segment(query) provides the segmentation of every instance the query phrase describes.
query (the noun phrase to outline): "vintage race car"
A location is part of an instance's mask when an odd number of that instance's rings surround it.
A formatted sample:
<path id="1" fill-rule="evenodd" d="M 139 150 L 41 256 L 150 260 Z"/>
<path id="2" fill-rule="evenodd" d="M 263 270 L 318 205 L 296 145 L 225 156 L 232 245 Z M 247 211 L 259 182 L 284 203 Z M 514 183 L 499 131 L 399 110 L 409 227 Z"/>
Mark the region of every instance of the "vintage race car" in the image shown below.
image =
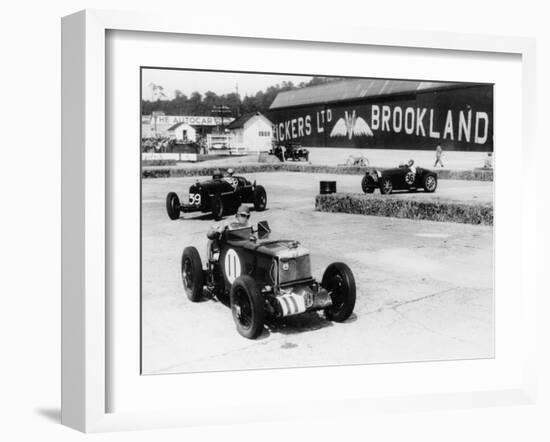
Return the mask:
<path id="1" fill-rule="evenodd" d="M 320 283 L 311 276 L 310 252 L 295 240 L 272 240 L 268 238 L 270 231 L 267 221 L 259 222 L 256 231 L 251 227 L 223 231 L 219 239 L 212 242 L 208 252 L 208 261 L 204 268 L 196 247 L 186 247 L 183 252 L 181 262 L 181 271 L 184 289 L 190 301 L 199 302 L 208 293 L 230 307 L 237 330 L 244 337 L 254 339 L 260 335 L 266 321 L 316 310 L 323 310 L 327 319 L 338 322 L 345 321 L 352 313 L 355 305 L 356 291 L 354 275 L 346 264 L 338 262 L 330 264 L 326 269 Z"/>
<path id="2" fill-rule="evenodd" d="M 166 198 L 166 208 L 169 218 L 173 220 L 180 218 L 180 213 L 201 212 L 206 213 L 211 212 L 216 220 L 220 219 L 225 215 L 234 214 L 241 203 L 250 203 L 254 205 L 255 210 L 260 211 L 265 210 L 267 202 L 266 192 L 263 186 L 257 185 L 255 181 L 252 183 L 242 176 L 234 176 L 230 173 L 225 173 L 220 172 L 213 175 L 212 179 L 200 182 L 198 181 L 189 188 L 189 198 L 188 203 L 181 203 L 176 192 L 169 192 Z"/>
<path id="3" fill-rule="evenodd" d="M 421 188 L 430 193 L 435 191 L 437 187 L 437 174 L 427 169 L 406 164 L 394 168 L 381 170 L 372 168 L 367 171 L 362 179 L 361 186 L 364 193 L 373 193 L 376 188 L 379 188 L 382 194 L 390 194 L 394 190 L 406 190 L 413 191 Z"/>
<path id="4" fill-rule="evenodd" d="M 292 142 L 287 142 L 289 143 L 275 145 L 272 149 L 270 153 L 278 157 L 282 161 L 309 161 L 309 150 L 301 146 L 301 144 Z M 284 154 L 283 151 L 283 146 L 284 148 Z"/>

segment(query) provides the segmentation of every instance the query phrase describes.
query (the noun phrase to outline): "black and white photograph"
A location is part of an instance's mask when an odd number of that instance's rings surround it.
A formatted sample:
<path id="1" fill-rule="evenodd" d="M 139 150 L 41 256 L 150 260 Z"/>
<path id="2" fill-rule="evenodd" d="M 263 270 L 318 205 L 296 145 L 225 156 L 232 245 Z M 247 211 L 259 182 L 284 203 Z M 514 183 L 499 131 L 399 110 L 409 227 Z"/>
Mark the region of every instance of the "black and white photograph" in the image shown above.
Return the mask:
<path id="1" fill-rule="evenodd" d="M 228 442 L 260 438 L 262 442 L 355 440 L 445 442 L 550 440 L 550 330 L 547 268 L 550 261 L 550 207 L 546 193 L 550 150 L 544 147 L 550 113 L 550 29 L 544 2 L 463 1 L 448 5 L 434 0 L 374 2 L 347 0 L 327 4 L 282 0 L 265 5 L 248 0 L 197 2 L 102 0 L 43 2 L 24 0 L 6 3 L 1 30 L 3 39 L 3 238 L 2 378 L 3 413 L 0 440 L 74 442 L 94 439 L 109 442 L 189 441 Z"/>
<path id="2" fill-rule="evenodd" d="M 200 372 L 494 358 L 494 312 L 493 175 L 496 149 L 493 143 L 493 84 L 452 82 L 423 79 L 362 78 L 141 67 L 141 373 L 145 375 Z"/>

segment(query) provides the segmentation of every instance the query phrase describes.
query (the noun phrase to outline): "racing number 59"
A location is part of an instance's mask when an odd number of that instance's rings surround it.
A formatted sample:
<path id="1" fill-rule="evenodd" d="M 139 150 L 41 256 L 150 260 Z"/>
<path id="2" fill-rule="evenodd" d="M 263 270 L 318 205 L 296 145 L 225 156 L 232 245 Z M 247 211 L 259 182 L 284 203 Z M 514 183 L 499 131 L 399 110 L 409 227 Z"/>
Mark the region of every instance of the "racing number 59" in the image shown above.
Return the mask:
<path id="1" fill-rule="evenodd" d="M 190 194 L 189 196 L 189 200 L 190 204 L 200 206 L 201 202 L 201 195 L 198 193 L 194 194 Z"/>

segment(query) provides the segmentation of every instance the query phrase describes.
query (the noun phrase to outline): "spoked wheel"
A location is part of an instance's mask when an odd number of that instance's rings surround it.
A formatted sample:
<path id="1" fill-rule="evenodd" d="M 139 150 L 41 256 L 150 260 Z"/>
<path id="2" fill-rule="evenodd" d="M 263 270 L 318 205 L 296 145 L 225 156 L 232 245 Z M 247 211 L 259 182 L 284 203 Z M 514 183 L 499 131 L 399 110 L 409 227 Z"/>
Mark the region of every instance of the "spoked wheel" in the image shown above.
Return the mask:
<path id="1" fill-rule="evenodd" d="M 248 275 L 242 275 L 235 280 L 231 288 L 230 297 L 230 301 L 233 318 L 238 332 L 244 337 L 250 339 L 254 339 L 262 332 L 265 320 L 265 314 L 263 302 L 263 298 L 254 279 Z"/>
<path id="2" fill-rule="evenodd" d="M 325 309 L 327 319 L 337 322 L 342 322 L 349 318 L 354 309 L 356 298 L 356 287 L 354 277 L 352 271 L 346 264 L 337 262 L 328 266 L 324 273 L 322 280 L 322 287 L 329 291 L 332 302 L 332 306 Z"/>
<path id="3" fill-rule="evenodd" d="M 432 193 L 436 190 L 437 186 L 437 177 L 434 175 L 428 175 L 424 178 L 423 182 L 424 180 L 423 186 L 426 192 Z"/>
<path id="4" fill-rule="evenodd" d="M 180 216 L 180 202 L 178 197 L 175 192 L 171 192 L 167 194 L 166 201 L 166 208 L 168 215 L 171 220 L 177 220 Z"/>
<path id="5" fill-rule="evenodd" d="M 393 189 L 393 184 L 390 178 L 386 177 L 380 181 L 380 190 L 382 194 L 391 194 L 391 193 Z"/>
<path id="6" fill-rule="evenodd" d="M 204 281 L 203 280 L 203 273 L 200 255 L 195 247 L 186 247 L 183 252 L 181 262 L 181 272 L 184 289 L 188 297 L 192 302 L 196 302 L 200 301 L 202 297 Z"/>
<path id="7" fill-rule="evenodd" d="M 253 194 L 254 202 L 254 207 L 256 211 L 261 211 L 265 210 L 267 203 L 267 199 L 266 192 L 263 186 L 256 186 L 254 190 L 254 196 Z"/>
<path id="8" fill-rule="evenodd" d="M 361 185 L 362 189 L 364 193 L 373 193 L 375 189 L 373 179 L 367 175 L 365 175 L 362 180 Z"/>

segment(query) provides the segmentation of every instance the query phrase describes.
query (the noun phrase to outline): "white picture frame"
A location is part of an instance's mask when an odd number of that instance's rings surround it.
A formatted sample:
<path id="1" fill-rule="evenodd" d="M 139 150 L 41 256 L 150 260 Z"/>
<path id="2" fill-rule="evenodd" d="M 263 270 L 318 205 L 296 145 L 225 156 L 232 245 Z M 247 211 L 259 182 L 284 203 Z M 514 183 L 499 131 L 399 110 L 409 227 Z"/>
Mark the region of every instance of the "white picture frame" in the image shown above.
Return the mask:
<path id="1" fill-rule="evenodd" d="M 430 49 L 482 53 L 513 54 L 521 57 L 522 83 L 521 156 L 522 174 L 527 175 L 535 163 L 535 44 L 533 39 L 428 32 L 383 30 L 332 26 L 329 32 L 322 28 L 296 27 L 289 23 L 230 23 L 215 20 L 182 25 L 176 17 L 135 13 L 87 10 L 63 18 L 62 25 L 62 349 L 62 424 L 86 432 L 207 424 L 210 417 L 200 407 L 193 415 L 183 408 L 180 412 L 157 411 L 109 412 L 108 393 L 112 387 L 107 373 L 112 363 L 107 335 L 111 314 L 107 297 L 108 277 L 107 273 L 109 230 L 109 199 L 107 181 L 106 120 L 109 116 L 106 109 L 106 32 L 111 31 L 137 31 L 170 34 L 206 35 L 289 41 L 305 41 L 331 44 Z M 339 398 L 339 415 L 358 415 L 372 411 L 386 411 L 533 403 L 536 394 L 535 359 L 536 290 L 534 261 L 536 256 L 535 219 L 536 194 L 522 190 L 522 207 L 521 292 L 518 303 L 522 313 L 519 323 L 523 332 L 525 352 L 519 358 L 524 370 L 522 380 L 499 389 L 408 395 L 391 394 L 375 397 Z M 238 422 L 302 416 L 326 416 L 325 402 L 313 401 L 309 409 L 289 404 L 285 410 L 266 405 L 259 410 L 238 401 L 232 404 L 233 410 L 243 410 L 238 416 L 221 413 L 216 422 Z M 230 402 L 231 398 L 221 396 L 220 401 Z"/>

